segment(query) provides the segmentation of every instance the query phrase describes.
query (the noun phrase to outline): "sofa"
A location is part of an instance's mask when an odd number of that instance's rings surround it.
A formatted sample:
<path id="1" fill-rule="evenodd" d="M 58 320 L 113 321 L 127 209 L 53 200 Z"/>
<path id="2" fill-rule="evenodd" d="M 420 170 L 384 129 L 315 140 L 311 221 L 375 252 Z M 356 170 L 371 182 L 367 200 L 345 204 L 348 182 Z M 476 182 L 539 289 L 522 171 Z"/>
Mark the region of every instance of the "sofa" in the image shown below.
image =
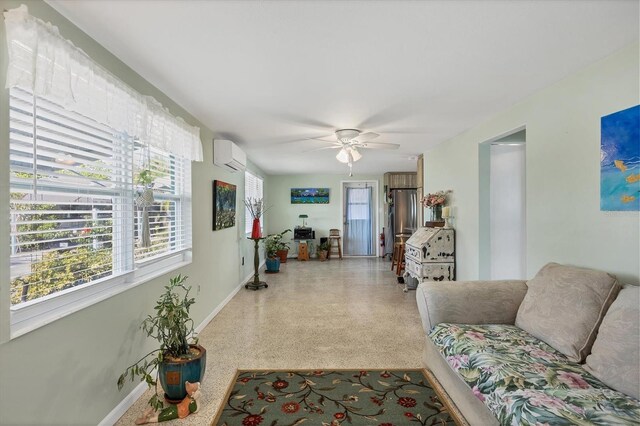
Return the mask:
<path id="1" fill-rule="evenodd" d="M 633 286 L 621 286 L 614 276 L 600 271 L 550 263 L 542 268 L 532 280 L 428 282 L 419 285 L 415 294 L 425 335 L 424 366 L 431 371 L 466 421 L 472 425 L 491 425 L 640 424 L 640 288 Z"/>

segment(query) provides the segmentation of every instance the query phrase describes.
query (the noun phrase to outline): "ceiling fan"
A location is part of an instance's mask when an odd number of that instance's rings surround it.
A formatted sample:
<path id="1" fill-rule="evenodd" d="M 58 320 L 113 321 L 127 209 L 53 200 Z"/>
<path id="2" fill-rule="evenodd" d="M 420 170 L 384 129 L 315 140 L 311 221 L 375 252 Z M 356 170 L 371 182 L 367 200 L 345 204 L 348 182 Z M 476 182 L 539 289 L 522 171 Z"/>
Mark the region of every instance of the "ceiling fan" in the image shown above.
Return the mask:
<path id="1" fill-rule="evenodd" d="M 362 154 L 358 150 L 363 148 L 368 149 L 399 149 L 399 144 L 369 142 L 380 135 L 373 132 L 362 133 L 359 129 L 340 129 L 335 131 L 334 135 L 336 140 L 332 141 L 324 138 L 310 138 L 308 139 L 321 141 L 331 144 L 329 146 L 318 148 L 310 151 L 315 151 L 327 149 L 338 149 L 340 150 L 336 156 L 337 160 L 348 165 L 350 171 L 349 176 L 352 176 L 352 171 L 353 163 L 362 158 Z"/>

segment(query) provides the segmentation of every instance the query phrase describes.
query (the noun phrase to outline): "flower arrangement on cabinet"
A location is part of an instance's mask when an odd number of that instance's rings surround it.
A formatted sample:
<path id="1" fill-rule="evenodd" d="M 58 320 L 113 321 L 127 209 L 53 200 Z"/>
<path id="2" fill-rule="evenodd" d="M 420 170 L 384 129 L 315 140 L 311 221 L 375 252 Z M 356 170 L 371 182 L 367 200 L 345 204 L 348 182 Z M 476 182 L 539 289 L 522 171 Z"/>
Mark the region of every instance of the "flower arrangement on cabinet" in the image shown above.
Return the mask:
<path id="1" fill-rule="evenodd" d="M 451 194 L 453 190 L 444 190 L 431 193 L 429 193 L 422 198 L 421 203 L 424 208 L 431 208 L 431 220 L 436 221 L 442 220 L 442 207 L 447 204 L 449 194 Z"/>
<path id="2" fill-rule="evenodd" d="M 429 193 L 422 198 L 421 202 L 424 208 L 432 207 L 440 205 L 441 206 L 445 205 L 447 201 L 447 197 L 453 190 L 444 190 L 433 193 Z"/>

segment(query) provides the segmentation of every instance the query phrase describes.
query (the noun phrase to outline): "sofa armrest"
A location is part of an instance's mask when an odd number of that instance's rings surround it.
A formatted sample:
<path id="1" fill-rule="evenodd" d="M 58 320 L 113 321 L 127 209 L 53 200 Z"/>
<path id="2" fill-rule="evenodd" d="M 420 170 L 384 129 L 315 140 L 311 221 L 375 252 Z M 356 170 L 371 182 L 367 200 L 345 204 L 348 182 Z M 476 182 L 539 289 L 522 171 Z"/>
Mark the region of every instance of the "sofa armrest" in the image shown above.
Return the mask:
<path id="1" fill-rule="evenodd" d="M 419 285 L 416 291 L 416 298 L 424 330 L 428 334 L 432 327 L 442 322 L 465 324 L 514 324 L 518 309 L 527 291 L 526 281 L 516 280 L 504 280 L 502 281 L 461 281 L 439 282 L 425 282 Z"/>

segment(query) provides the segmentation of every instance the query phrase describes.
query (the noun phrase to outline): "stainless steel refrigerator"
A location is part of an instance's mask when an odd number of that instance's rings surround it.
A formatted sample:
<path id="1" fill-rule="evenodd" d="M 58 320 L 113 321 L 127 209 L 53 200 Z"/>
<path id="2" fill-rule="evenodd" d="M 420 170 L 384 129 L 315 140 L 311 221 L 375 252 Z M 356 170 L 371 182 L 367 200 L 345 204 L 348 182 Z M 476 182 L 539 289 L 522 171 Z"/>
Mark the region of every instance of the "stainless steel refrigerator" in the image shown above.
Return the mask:
<path id="1" fill-rule="evenodd" d="M 388 206 L 388 220 L 385 229 L 385 254 L 392 254 L 393 250 L 393 244 L 396 240 L 396 234 L 410 234 L 417 229 L 417 211 L 418 205 L 416 189 L 392 189 L 390 192 L 390 198 Z"/>

